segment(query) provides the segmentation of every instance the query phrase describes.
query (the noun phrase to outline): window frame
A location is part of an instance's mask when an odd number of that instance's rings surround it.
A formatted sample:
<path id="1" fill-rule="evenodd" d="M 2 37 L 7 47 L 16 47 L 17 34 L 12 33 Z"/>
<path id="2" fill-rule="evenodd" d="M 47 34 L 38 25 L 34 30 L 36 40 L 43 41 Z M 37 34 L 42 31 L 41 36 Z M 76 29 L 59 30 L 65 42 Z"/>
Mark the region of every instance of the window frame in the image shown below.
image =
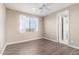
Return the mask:
<path id="1" fill-rule="evenodd" d="M 19 15 L 19 32 L 21 33 L 25 33 L 34 32 L 38 32 L 38 22 L 39 18 L 35 16 L 30 16 L 22 15 L 23 14 Z M 31 17 L 36 19 L 32 19 L 36 21 L 36 27 L 34 31 L 25 31 L 25 28 L 23 32 L 21 28 L 20 29 L 21 23 L 20 25 L 21 19 L 21 17 L 26 17 L 27 19 L 27 16 L 29 20 L 30 18 Z M 30 26 L 30 22 L 29 21 L 29 26 Z M 29 27 L 29 28 L 30 28 L 30 27 Z"/>

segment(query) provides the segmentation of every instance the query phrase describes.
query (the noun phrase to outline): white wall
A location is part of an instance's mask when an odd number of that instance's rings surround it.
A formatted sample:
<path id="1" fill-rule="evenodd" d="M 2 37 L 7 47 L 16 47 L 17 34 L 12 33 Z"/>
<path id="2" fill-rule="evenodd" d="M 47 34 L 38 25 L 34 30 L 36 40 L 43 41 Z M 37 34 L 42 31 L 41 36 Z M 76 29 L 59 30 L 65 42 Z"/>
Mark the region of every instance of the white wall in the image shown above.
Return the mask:
<path id="1" fill-rule="evenodd" d="M 37 17 L 39 18 L 38 23 L 39 23 L 38 26 L 38 32 L 32 32 L 20 33 L 19 28 L 19 15 L 21 14 L 28 15 L 28 14 L 20 12 L 15 11 L 13 10 L 7 9 L 7 22 L 6 26 L 7 32 L 7 42 L 8 44 L 17 43 L 23 41 L 27 41 L 31 39 L 40 39 L 41 36 L 42 38 L 42 18 L 41 17 Z M 30 16 L 30 15 L 29 14 L 29 16 Z"/>
<path id="2" fill-rule="evenodd" d="M 5 44 L 5 22 L 6 14 L 6 10 L 4 4 L 0 3 L 0 53 L 1 53 Z"/>
<path id="3" fill-rule="evenodd" d="M 75 5 L 74 6 L 70 8 L 70 43 L 71 45 L 79 48 L 79 4 Z"/>
<path id="4" fill-rule="evenodd" d="M 56 21 L 57 23 L 56 13 L 54 13 L 45 17 L 44 18 L 44 37 L 49 39 L 50 41 L 50 39 L 56 41 L 57 37 L 56 30 Z"/>

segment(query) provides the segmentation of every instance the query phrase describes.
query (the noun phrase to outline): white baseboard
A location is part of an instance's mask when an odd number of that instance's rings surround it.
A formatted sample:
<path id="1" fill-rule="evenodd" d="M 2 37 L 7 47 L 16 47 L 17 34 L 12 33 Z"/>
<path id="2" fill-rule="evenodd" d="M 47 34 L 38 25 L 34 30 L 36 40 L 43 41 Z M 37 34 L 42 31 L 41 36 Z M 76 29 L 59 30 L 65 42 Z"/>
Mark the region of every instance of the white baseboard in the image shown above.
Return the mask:
<path id="1" fill-rule="evenodd" d="M 2 49 L 0 53 L 0 55 L 3 55 L 3 53 L 7 45 L 5 44 Z"/>
<path id="2" fill-rule="evenodd" d="M 20 43 L 29 41 L 33 40 L 37 40 L 43 38 L 41 37 L 36 37 L 38 38 L 34 38 L 26 40 L 19 41 L 15 42 L 7 43 L 7 45 L 10 45 Z"/>
<path id="3" fill-rule="evenodd" d="M 79 47 L 72 45 L 67 45 L 69 46 L 76 49 L 79 49 Z"/>
<path id="4" fill-rule="evenodd" d="M 8 43 L 4 45 L 1 52 L 0 51 L 0 55 L 3 55 L 3 53 L 7 45 L 15 44 L 25 42 L 33 40 L 37 40 L 43 38 L 41 37 L 37 37 L 39 38 L 34 38 L 26 40 L 15 42 Z"/>
<path id="5" fill-rule="evenodd" d="M 34 38 L 26 40 L 15 42 L 8 43 L 5 45 L 4 46 L 2 50 L 2 52 L 0 52 L 0 55 L 2 55 L 7 45 L 15 44 L 25 42 L 33 40 L 37 40 L 42 38 L 43 37 L 38 37 L 39 38 Z M 56 40 L 50 39 L 46 37 L 44 37 L 43 38 L 54 42 L 59 42 Z M 73 48 L 79 49 L 79 47 L 71 45 L 67 45 Z"/>
<path id="6" fill-rule="evenodd" d="M 49 38 L 45 37 L 43 38 L 54 42 L 58 42 L 59 41 L 51 39 Z"/>
<path id="7" fill-rule="evenodd" d="M 68 44 L 67 46 L 77 49 L 79 49 L 79 47 L 77 46 L 73 46 L 75 45 Z M 55 40 L 44 37 L 46 39 L 54 42 L 58 42 Z"/>

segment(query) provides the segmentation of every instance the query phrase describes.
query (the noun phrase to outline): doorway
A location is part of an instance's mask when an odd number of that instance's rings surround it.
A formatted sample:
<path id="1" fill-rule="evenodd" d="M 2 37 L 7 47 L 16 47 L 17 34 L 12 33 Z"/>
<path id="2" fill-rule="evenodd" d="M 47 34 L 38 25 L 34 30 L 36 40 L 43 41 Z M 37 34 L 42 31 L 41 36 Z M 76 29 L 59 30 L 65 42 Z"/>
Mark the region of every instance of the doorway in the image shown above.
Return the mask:
<path id="1" fill-rule="evenodd" d="M 65 10 L 63 11 L 59 13 L 58 13 L 57 17 L 58 23 L 58 42 L 61 43 L 68 45 L 69 43 L 69 10 Z"/>

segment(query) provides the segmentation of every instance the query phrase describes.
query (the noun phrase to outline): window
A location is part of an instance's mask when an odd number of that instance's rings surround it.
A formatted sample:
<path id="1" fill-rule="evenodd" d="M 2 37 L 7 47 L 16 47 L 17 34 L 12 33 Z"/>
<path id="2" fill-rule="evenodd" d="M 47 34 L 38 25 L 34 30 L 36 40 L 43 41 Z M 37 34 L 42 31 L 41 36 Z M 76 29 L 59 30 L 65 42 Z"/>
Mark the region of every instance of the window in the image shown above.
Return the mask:
<path id="1" fill-rule="evenodd" d="M 20 15 L 20 32 L 36 32 L 38 28 L 37 24 L 38 26 L 38 18 L 37 17 L 29 16 Z"/>

